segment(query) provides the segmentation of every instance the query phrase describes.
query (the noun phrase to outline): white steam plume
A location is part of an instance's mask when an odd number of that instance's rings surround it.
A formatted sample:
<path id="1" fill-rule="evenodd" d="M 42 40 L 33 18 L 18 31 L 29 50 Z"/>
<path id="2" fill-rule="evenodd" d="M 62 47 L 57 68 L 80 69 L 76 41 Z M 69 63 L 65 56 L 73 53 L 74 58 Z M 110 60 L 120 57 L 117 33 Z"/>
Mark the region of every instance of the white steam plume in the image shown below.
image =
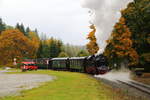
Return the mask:
<path id="1" fill-rule="evenodd" d="M 118 71 L 112 71 L 103 75 L 95 75 L 95 77 L 102 79 L 107 79 L 108 80 L 117 82 L 117 80 L 123 81 L 127 82 L 133 80 L 129 77 L 131 77 L 131 72 L 129 70 L 125 69 L 121 69 Z"/>
<path id="2" fill-rule="evenodd" d="M 95 25 L 97 30 L 96 34 L 97 42 L 100 48 L 99 52 L 97 53 L 103 53 L 105 48 L 107 44 L 106 41 L 110 36 L 113 29 L 113 27 L 120 17 L 121 16 L 120 11 L 122 9 L 126 7 L 128 3 L 132 1 L 133 0 L 82 0 L 82 6 L 85 8 L 89 8 L 90 10 L 91 15 L 91 19 L 90 22 Z"/>

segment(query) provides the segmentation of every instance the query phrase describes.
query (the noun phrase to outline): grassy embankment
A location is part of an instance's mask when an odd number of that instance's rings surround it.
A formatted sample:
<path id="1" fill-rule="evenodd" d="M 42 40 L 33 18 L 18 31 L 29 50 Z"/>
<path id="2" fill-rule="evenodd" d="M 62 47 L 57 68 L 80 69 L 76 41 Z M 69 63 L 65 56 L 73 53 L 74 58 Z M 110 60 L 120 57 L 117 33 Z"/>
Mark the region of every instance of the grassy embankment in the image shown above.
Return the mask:
<path id="1" fill-rule="evenodd" d="M 145 84 L 150 85 L 150 73 L 145 73 L 140 77 L 138 77 L 134 75 L 132 78 L 134 80 Z"/>
<path id="2" fill-rule="evenodd" d="M 12 96 L 1 98 L 0 99 L 3 100 L 132 100 L 130 99 L 126 99 L 130 97 L 122 95 L 121 96 L 121 92 L 119 90 L 113 91 L 110 87 L 106 86 L 102 83 L 98 81 L 90 76 L 85 74 L 68 72 L 48 71 L 42 71 L 41 70 L 37 71 L 25 72 L 27 74 L 31 73 L 36 74 L 46 74 L 54 76 L 58 77 L 57 78 L 57 79 L 51 82 L 47 82 L 43 85 L 38 88 L 35 88 L 30 90 L 26 90 L 21 92 L 21 95 L 17 96 Z M 11 72 L 11 74 L 15 73 L 16 74 L 22 74 L 22 72 Z"/>

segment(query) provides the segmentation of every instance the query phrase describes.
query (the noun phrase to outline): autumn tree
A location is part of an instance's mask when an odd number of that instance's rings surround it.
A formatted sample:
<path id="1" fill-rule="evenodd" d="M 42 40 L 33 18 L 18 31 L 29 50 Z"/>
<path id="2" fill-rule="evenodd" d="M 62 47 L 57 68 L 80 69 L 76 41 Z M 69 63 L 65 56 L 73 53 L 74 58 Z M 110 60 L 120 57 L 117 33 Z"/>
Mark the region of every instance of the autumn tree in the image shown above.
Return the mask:
<path id="1" fill-rule="evenodd" d="M 134 0 L 134 1 L 130 3 L 126 9 L 122 10 L 122 15 L 126 20 L 126 24 L 130 29 L 130 30 L 132 33 L 132 38 L 131 36 L 133 43 L 133 47 L 137 52 L 139 56 L 139 65 L 142 66 L 142 65 L 145 66 L 149 67 L 148 63 L 150 63 L 150 60 L 148 60 L 148 58 L 150 59 L 150 42 L 149 44 L 150 34 L 150 0 Z"/>
<path id="2" fill-rule="evenodd" d="M 96 29 L 94 25 L 91 25 L 90 28 L 91 29 L 93 30 L 88 34 L 87 40 L 88 38 L 90 40 L 88 44 L 86 45 L 87 49 L 90 54 L 96 54 L 98 52 L 99 48 L 97 43 L 96 42 L 96 36 L 95 38 Z"/>
<path id="3" fill-rule="evenodd" d="M 40 45 L 40 39 L 37 33 L 32 31 L 29 31 L 28 34 L 28 36 L 34 46 L 34 48 L 33 48 L 35 53 L 32 55 L 32 58 L 36 58 L 37 56 L 38 49 Z"/>
<path id="4" fill-rule="evenodd" d="M 129 29 L 126 25 L 126 22 L 124 17 L 121 17 L 119 21 L 114 27 L 114 29 L 110 38 L 107 42 L 108 42 L 108 45 L 107 46 L 104 54 L 106 55 L 109 60 L 109 61 L 113 67 L 113 63 L 114 65 L 115 63 L 120 66 L 121 63 L 127 63 L 131 65 L 137 64 L 138 62 L 139 57 L 136 51 L 133 47 L 132 36 L 132 34 Z"/>
<path id="5" fill-rule="evenodd" d="M 35 50 L 35 46 L 30 39 L 29 39 L 25 36 L 24 35 L 24 34 L 17 29 L 11 29 L 3 31 L 1 35 L 0 36 L 0 57 L 1 61 L 0 59 L 0 64 L 6 65 L 4 64 L 12 63 L 12 62 L 14 58 L 23 59 L 21 58 L 26 57 L 28 58 L 32 57 L 33 54 L 34 56 Z"/>

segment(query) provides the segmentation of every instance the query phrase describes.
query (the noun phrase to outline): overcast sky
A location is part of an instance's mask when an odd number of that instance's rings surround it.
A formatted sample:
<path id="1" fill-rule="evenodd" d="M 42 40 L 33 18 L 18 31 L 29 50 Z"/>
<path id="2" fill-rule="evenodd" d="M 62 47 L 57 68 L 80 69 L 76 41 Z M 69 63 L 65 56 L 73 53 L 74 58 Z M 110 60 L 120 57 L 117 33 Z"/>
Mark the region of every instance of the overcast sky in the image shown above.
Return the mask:
<path id="1" fill-rule="evenodd" d="M 52 36 L 56 38 L 62 39 L 65 43 L 70 43 L 78 45 L 84 45 L 87 43 L 86 36 L 89 31 L 88 25 L 89 27 L 89 22 L 88 9 L 82 8 L 80 2 L 80 0 L 0 0 L 0 16 L 6 24 L 10 25 L 15 26 L 17 22 L 22 23 L 26 26 L 28 26 L 33 29 L 37 28 L 40 33 L 42 33 L 42 32 L 48 35 L 48 36 Z"/>

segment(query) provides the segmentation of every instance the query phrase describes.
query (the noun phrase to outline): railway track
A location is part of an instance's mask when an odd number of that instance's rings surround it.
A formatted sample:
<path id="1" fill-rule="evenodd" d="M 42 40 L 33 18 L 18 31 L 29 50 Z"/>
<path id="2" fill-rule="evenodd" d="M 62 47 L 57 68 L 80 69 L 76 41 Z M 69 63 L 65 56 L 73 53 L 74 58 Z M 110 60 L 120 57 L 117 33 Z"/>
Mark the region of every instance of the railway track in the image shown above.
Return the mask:
<path id="1" fill-rule="evenodd" d="M 127 85 L 136 89 L 143 92 L 144 93 L 148 94 L 149 96 L 150 94 L 150 86 L 137 82 L 133 81 L 124 82 L 126 81 L 117 80 L 119 83 Z"/>

